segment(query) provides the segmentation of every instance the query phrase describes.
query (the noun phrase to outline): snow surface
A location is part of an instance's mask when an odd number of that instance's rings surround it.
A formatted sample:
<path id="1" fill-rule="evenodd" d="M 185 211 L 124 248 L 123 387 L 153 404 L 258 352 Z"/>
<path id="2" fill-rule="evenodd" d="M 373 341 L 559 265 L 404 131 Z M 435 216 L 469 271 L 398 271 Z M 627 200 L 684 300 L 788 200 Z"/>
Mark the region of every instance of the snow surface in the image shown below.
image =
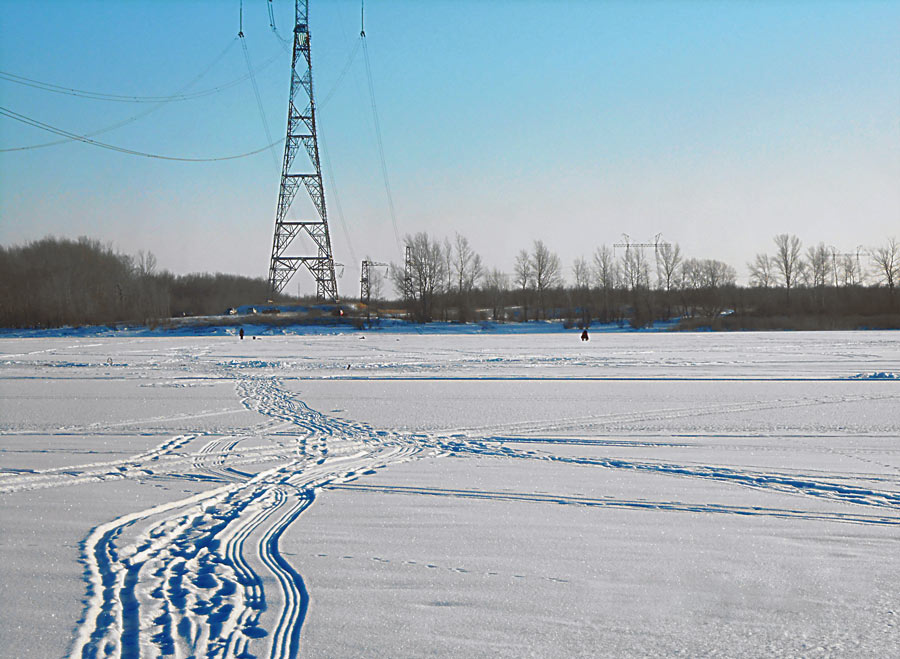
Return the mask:
<path id="1" fill-rule="evenodd" d="M 900 385 L 900 335 L 895 332 L 694 334 L 596 333 L 584 344 L 575 332 L 529 333 L 347 332 L 249 337 L 109 334 L 0 338 L 0 656 L 350 657 L 895 656 L 900 643 Z"/>

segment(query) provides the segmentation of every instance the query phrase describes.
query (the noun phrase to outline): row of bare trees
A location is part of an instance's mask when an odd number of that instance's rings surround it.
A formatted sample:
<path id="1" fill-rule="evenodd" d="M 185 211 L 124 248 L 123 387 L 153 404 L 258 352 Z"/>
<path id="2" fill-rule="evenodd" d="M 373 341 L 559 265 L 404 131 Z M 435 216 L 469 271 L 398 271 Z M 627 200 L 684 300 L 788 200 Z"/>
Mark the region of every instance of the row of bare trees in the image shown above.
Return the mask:
<path id="1" fill-rule="evenodd" d="M 448 319 L 451 307 L 455 309 L 457 319 L 464 321 L 470 320 L 472 316 L 472 296 L 479 282 L 488 277 L 481 259 L 464 236 L 456 234 L 454 243 L 446 239 L 442 242 L 423 233 L 405 237 L 409 261 L 402 266 L 390 264 L 389 277 L 400 296 L 408 298 L 412 315 L 418 320 L 425 322 L 439 318 Z M 375 281 L 373 291 L 380 289 L 380 282 Z"/>
<path id="2" fill-rule="evenodd" d="M 77 240 L 47 238 L 24 245 L 0 249 L 0 327 L 57 327 L 69 325 L 104 324 L 125 321 L 150 325 L 173 316 L 214 314 L 242 304 L 263 304 L 269 296 L 266 280 L 220 274 L 200 274 L 177 276 L 165 271 L 158 271 L 154 254 L 141 251 L 134 257 L 118 253 L 109 246 L 83 236 Z"/>
<path id="3" fill-rule="evenodd" d="M 721 260 L 686 258 L 678 244 L 659 243 L 652 251 L 628 244 L 621 253 L 606 245 L 596 248 L 590 259 L 578 257 L 571 266 L 571 285 L 567 285 L 560 257 L 539 240 L 517 254 L 512 273 L 486 268 L 465 237 L 457 234 L 453 243 L 421 233 L 405 238 L 410 267 L 393 264 L 389 274 L 397 294 L 406 300 L 411 316 L 419 321 L 458 319 L 464 321 L 479 317 L 522 320 L 564 317 L 586 327 L 593 319 L 639 324 L 672 317 L 713 317 L 738 310 L 747 314 L 759 309 L 778 314 L 835 312 L 839 308 L 850 308 L 843 295 L 834 295 L 835 288 L 856 290 L 881 284 L 889 291 L 882 304 L 873 296 L 866 296 L 866 307 L 892 311 L 896 305 L 894 291 L 900 270 L 900 244 L 895 239 L 865 252 L 872 264 L 866 268 L 860 255 L 839 254 L 820 243 L 804 250 L 799 238 L 785 233 L 774 237 L 775 253 L 758 255 L 749 265 L 750 289 L 737 286 L 738 271 Z M 797 288 L 804 289 L 798 300 Z"/>
<path id="4" fill-rule="evenodd" d="M 893 238 L 884 245 L 865 250 L 860 247 L 855 253 L 840 253 L 821 242 L 810 246 L 804 252 L 799 238 L 795 235 L 781 234 L 774 238 L 776 249 L 774 254 L 757 254 L 754 261 L 748 264 L 751 285 L 765 288 L 783 286 L 789 299 L 791 290 L 799 285 L 811 288 L 823 288 L 827 286 L 858 286 L 873 282 L 883 284 L 893 293 L 900 271 L 900 242 Z M 864 263 L 866 256 L 871 263 L 868 269 Z"/>
<path id="5" fill-rule="evenodd" d="M 751 287 L 738 286 L 736 269 L 718 260 L 686 258 L 677 244 L 660 243 L 650 252 L 634 245 L 620 251 L 603 244 L 588 258 L 577 258 L 572 265 L 568 284 L 560 257 L 539 240 L 517 253 L 512 273 L 487 267 L 466 238 L 458 233 L 451 242 L 420 233 L 405 238 L 409 265 L 390 265 L 389 278 L 411 317 L 417 320 L 526 320 L 560 318 L 585 327 L 595 320 L 643 325 L 654 320 L 672 318 L 715 318 L 724 314 L 778 316 L 898 313 L 896 286 L 900 275 L 900 244 L 895 238 L 862 254 L 839 254 L 820 243 L 804 249 L 798 237 L 782 233 L 774 238 L 774 254 L 759 254 L 749 265 Z M 76 241 L 48 238 L 18 247 L 0 248 L 0 327 L 45 327 L 130 321 L 150 324 L 171 316 L 216 314 L 243 304 L 264 304 L 270 296 L 266 280 L 220 274 L 175 275 L 158 271 L 154 255 L 142 252 L 133 257 L 117 253 L 109 246 L 84 237 Z M 371 287 L 373 300 L 382 299 L 384 285 L 376 274 Z"/>

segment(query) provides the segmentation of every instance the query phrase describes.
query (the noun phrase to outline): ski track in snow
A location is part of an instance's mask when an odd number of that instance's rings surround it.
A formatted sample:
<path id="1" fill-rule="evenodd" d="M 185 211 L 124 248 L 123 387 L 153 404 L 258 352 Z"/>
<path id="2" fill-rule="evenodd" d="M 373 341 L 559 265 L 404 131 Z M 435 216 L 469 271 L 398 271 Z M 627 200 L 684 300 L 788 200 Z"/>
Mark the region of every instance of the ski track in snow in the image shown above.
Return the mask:
<path id="1" fill-rule="evenodd" d="M 512 449 L 502 440 L 488 440 L 435 440 L 435 446 L 447 454 L 456 455 L 469 454 L 518 459 L 541 460 L 618 470 L 631 470 L 682 477 L 711 480 L 765 490 L 829 499 L 846 503 L 884 508 L 900 514 L 900 492 L 888 490 L 878 490 L 843 484 L 840 478 L 821 479 L 813 475 L 771 471 L 741 470 L 719 466 L 670 464 L 662 462 L 640 461 L 606 458 L 572 457 Z M 896 483 L 895 479 L 882 479 L 887 483 Z M 544 443 L 553 444 L 553 439 L 547 439 Z M 900 518 L 896 518 L 894 523 L 900 523 Z"/>
<path id="2" fill-rule="evenodd" d="M 298 656 L 309 597 L 302 577 L 279 550 L 279 538 L 302 516 L 322 489 L 373 493 L 660 511 L 769 517 L 874 525 L 900 525 L 900 492 L 867 487 L 823 474 L 729 468 L 721 466 L 559 455 L 539 450 L 541 445 L 628 446 L 689 446 L 669 441 L 540 437 L 535 434 L 599 428 L 608 431 L 630 424 L 896 398 L 896 394 L 823 396 L 753 403 L 709 404 L 453 429 L 440 432 L 398 432 L 331 417 L 310 408 L 273 377 L 251 372 L 270 363 L 216 363 L 217 377 L 232 378 L 243 409 L 261 413 L 267 420 L 230 436 L 199 431 L 168 437 L 154 448 L 123 459 L 36 470 L 0 471 L 0 494 L 131 478 L 143 480 L 181 478 L 211 484 L 213 489 L 125 515 L 95 527 L 82 544 L 87 590 L 84 613 L 70 650 L 71 658 L 159 656 L 221 658 Z M 802 506 L 775 508 L 528 492 L 490 491 L 354 483 L 362 475 L 391 464 L 425 456 L 466 456 L 561 463 L 608 470 L 629 470 L 680 478 L 699 479 L 852 505 L 842 512 L 804 510 Z M 147 425 L 147 419 L 60 429 L 95 433 L 117 427 Z M 233 408 L 149 419 L 155 421 L 187 420 L 234 413 Z M 174 351 L 164 363 L 197 363 L 202 355 L 184 348 Z M 866 475 L 867 482 L 880 482 L 876 475 Z M 517 444 L 539 449 L 522 451 Z"/>
<path id="3" fill-rule="evenodd" d="M 607 413 L 570 418 L 530 422 L 526 421 L 470 427 L 457 428 L 456 432 L 474 433 L 507 432 L 544 432 L 591 428 L 614 427 L 637 423 L 658 422 L 715 415 L 809 407 L 866 401 L 899 399 L 897 395 L 892 394 L 874 395 L 847 395 L 740 403 L 721 403 L 699 406 L 695 405 L 664 409 L 616 413 Z"/>
<path id="4" fill-rule="evenodd" d="M 247 435 L 212 437 L 197 451 L 185 452 L 186 446 L 204 434 L 174 436 L 151 450 L 121 461 L 46 470 L 42 474 L 7 475 L 0 482 L 0 491 L 81 483 L 93 469 L 107 476 L 146 475 L 148 463 L 192 472 L 226 484 L 183 500 L 132 513 L 97 527 L 83 544 L 90 598 L 70 656 L 77 657 L 171 655 L 177 657 L 296 657 L 299 651 L 301 630 L 309 599 L 302 578 L 278 550 L 279 537 L 314 501 L 317 488 L 396 494 L 712 514 L 749 515 L 858 524 L 900 525 L 900 493 L 863 488 L 803 475 L 603 458 L 568 457 L 512 448 L 509 444 L 536 442 L 548 444 L 578 442 L 577 438 L 508 438 L 488 436 L 484 431 L 527 429 L 534 431 L 558 430 L 582 424 L 617 424 L 638 418 L 637 414 L 614 414 L 541 423 L 504 424 L 479 428 L 481 437 L 471 437 L 473 431 L 444 433 L 404 433 L 385 431 L 327 416 L 308 407 L 271 377 L 238 378 L 236 386 L 244 406 L 270 418 Z M 636 470 L 687 478 L 698 478 L 884 509 L 884 514 L 702 504 L 545 494 L 355 484 L 357 476 L 394 462 L 413 458 L 427 451 L 430 455 L 540 460 L 608 469 Z M 819 404 L 833 401 L 817 399 L 764 404 L 724 405 L 654 411 L 639 418 L 661 420 L 709 414 Z M 251 477 L 234 466 L 277 459 L 280 465 Z M 240 443 L 249 438 L 267 438 L 268 446 L 239 448 Z M 277 592 L 264 592 L 263 574 L 279 586 Z"/>
<path id="5" fill-rule="evenodd" d="M 119 461 L 48 470 L 39 474 L 7 475 L 0 482 L 0 492 L 77 484 L 112 475 L 150 477 L 163 465 L 165 470 L 188 469 L 195 480 L 215 480 L 226 484 L 181 500 L 130 513 L 95 528 L 82 544 L 89 598 L 70 653 L 73 658 L 159 656 L 222 658 L 260 656 L 288 659 L 299 654 L 300 634 L 309 599 L 302 577 L 278 550 L 281 536 L 315 500 L 315 490 L 325 484 L 353 481 L 358 474 L 413 457 L 424 448 L 403 441 L 399 435 L 329 418 L 309 408 L 270 378 L 239 378 L 236 386 L 244 406 L 271 418 L 252 435 L 213 437 L 195 452 L 182 451 L 204 435 L 179 435 L 144 453 Z M 277 460 L 279 465 L 251 476 L 234 467 L 266 460 Z M 267 439 L 272 446 L 239 448 L 239 444 L 250 437 Z M 277 584 L 277 592 L 267 592 L 263 586 L 265 579 Z"/>
<path id="6" fill-rule="evenodd" d="M 719 504 L 692 504 L 678 501 L 624 500 L 610 497 L 596 498 L 574 495 L 547 494 L 530 492 L 522 493 L 503 491 L 486 491 L 383 485 L 350 484 L 328 484 L 323 489 L 334 490 L 348 490 L 389 494 L 406 494 L 441 497 L 447 497 L 502 501 L 514 501 L 595 507 L 652 510 L 751 516 L 757 515 L 788 519 L 814 520 L 860 524 L 891 525 L 900 526 L 900 517 L 869 515 L 854 513 L 816 512 L 796 509 L 770 508 L 755 506 L 735 506 Z"/>

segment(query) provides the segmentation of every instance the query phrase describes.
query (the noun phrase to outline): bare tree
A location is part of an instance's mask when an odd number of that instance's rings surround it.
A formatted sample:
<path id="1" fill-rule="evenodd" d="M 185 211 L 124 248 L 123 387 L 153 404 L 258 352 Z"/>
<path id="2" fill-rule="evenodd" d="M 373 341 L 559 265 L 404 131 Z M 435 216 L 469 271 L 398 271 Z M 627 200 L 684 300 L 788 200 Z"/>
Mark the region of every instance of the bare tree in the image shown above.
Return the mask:
<path id="1" fill-rule="evenodd" d="M 736 272 L 733 267 L 721 261 L 710 259 L 701 260 L 702 282 L 702 286 L 710 288 L 717 288 L 734 285 L 736 281 Z"/>
<path id="2" fill-rule="evenodd" d="M 765 254 L 757 254 L 753 263 L 748 264 L 748 268 L 750 272 L 750 283 L 754 286 L 764 288 L 768 288 L 776 283 L 776 279 L 775 270 L 776 266 L 773 258 Z"/>
<path id="3" fill-rule="evenodd" d="M 613 290 L 618 287 L 619 269 L 612 250 L 606 245 L 602 245 L 595 250 L 593 258 L 595 284 L 600 290 L 602 302 L 601 320 L 608 323 L 612 317 L 611 311 Z"/>
<path id="4" fill-rule="evenodd" d="M 137 274 L 142 277 L 154 275 L 155 273 L 157 265 L 157 260 L 154 254 L 150 251 L 144 252 L 143 250 L 139 250 L 137 254 L 136 265 Z"/>
<path id="5" fill-rule="evenodd" d="M 414 309 L 413 314 L 418 321 L 425 322 L 432 320 L 435 296 L 441 292 L 446 278 L 446 264 L 444 252 L 440 242 L 430 237 L 423 231 L 412 236 L 408 235 L 404 238 L 404 243 L 410 250 L 410 273 Z M 396 290 L 402 294 L 404 289 L 405 269 L 392 264 L 390 268 L 390 275 Z"/>
<path id="6" fill-rule="evenodd" d="M 523 249 L 519 253 L 516 258 L 514 269 L 514 277 L 513 282 L 516 287 L 521 293 L 521 302 L 523 309 L 523 321 L 528 321 L 528 309 L 529 293 L 534 287 L 534 278 L 532 261 L 530 256 L 527 251 Z"/>
<path id="7" fill-rule="evenodd" d="M 734 284 L 736 280 L 736 272 L 733 267 L 723 262 L 712 259 L 686 259 L 682 265 L 681 272 L 681 283 L 683 288 L 692 289 L 717 288 Z"/>
<path id="8" fill-rule="evenodd" d="M 453 290 L 453 251 L 451 243 L 447 237 L 443 242 L 443 247 L 442 252 L 443 262 L 442 266 L 444 275 L 439 288 L 438 293 L 444 293 L 441 296 L 441 317 L 443 321 L 447 321 L 451 294 Z"/>
<path id="9" fill-rule="evenodd" d="M 509 289 L 509 277 L 504 273 L 495 268 L 484 274 L 484 288 L 492 307 L 492 316 L 495 321 L 503 320 L 505 315 L 504 310 L 504 306 L 506 295 Z"/>
<path id="10" fill-rule="evenodd" d="M 369 270 L 369 297 L 368 302 L 370 310 L 378 314 L 379 302 L 383 299 L 384 291 L 385 276 L 382 269 L 378 267 L 371 267 Z M 367 260 L 372 261 L 367 255 Z"/>
<path id="11" fill-rule="evenodd" d="M 790 291 L 796 284 L 797 276 L 802 273 L 803 265 L 801 254 L 801 242 L 796 235 L 780 234 L 773 238 L 776 246 L 775 264 L 787 291 L 788 301 L 790 297 Z"/>
<path id="12" fill-rule="evenodd" d="M 814 287 L 820 288 L 825 286 L 831 274 L 832 261 L 830 252 L 824 243 L 820 243 L 815 246 L 810 246 L 807 250 L 807 257 L 806 261 L 809 280 L 809 284 Z"/>
<path id="13" fill-rule="evenodd" d="M 457 233 L 455 244 L 455 257 L 452 265 L 456 279 L 458 298 L 458 312 L 461 321 L 468 321 L 470 313 L 470 296 L 476 282 L 482 275 L 484 271 L 480 255 L 474 252 L 466 238 Z"/>
<path id="14" fill-rule="evenodd" d="M 888 288 L 892 297 L 894 293 L 897 280 L 900 279 L 900 242 L 895 238 L 891 238 L 886 245 L 877 247 L 872 250 L 871 255 L 873 261 L 878 270 L 878 274 L 881 280 Z"/>
<path id="15" fill-rule="evenodd" d="M 560 261 L 558 255 L 550 251 L 542 241 L 536 239 L 534 243 L 531 258 L 533 270 L 534 285 L 538 296 L 538 307 L 542 317 L 546 319 L 546 297 L 547 291 L 560 285 L 562 281 L 560 270 Z"/>
<path id="16" fill-rule="evenodd" d="M 858 253 L 856 255 L 846 254 L 842 255 L 841 258 L 834 263 L 836 277 L 842 286 L 853 286 L 862 284 L 865 278 L 865 274 L 862 269 Z"/>
<path id="17" fill-rule="evenodd" d="M 625 284 L 633 293 L 644 288 L 649 288 L 649 266 L 645 255 L 642 248 L 628 246 L 622 259 L 621 268 Z"/>
<path id="18" fill-rule="evenodd" d="M 599 288 L 612 290 L 618 285 L 618 269 L 613 252 L 607 245 L 602 245 L 596 249 L 593 256 L 594 276 L 595 285 Z"/>
<path id="19" fill-rule="evenodd" d="M 591 271 L 587 261 L 584 257 L 578 257 L 573 264 L 573 276 L 576 289 L 589 289 L 591 282 Z"/>
<path id="20" fill-rule="evenodd" d="M 682 264 L 680 271 L 680 288 L 684 290 L 689 289 L 696 289 L 702 287 L 702 267 L 699 260 L 691 258 L 685 260 Z"/>
<path id="21" fill-rule="evenodd" d="M 575 287 L 574 294 L 574 303 L 580 313 L 580 319 L 581 325 L 584 329 L 590 325 L 592 314 L 590 289 L 592 276 L 591 275 L 591 269 L 587 261 L 584 257 L 578 257 L 573 264 L 573 274 Z"/>
<path id="22" fill-rule="evenodd" d="M 682 261 L 682 256 L 679 244 L 661 243 L 657 250 L 657 269 L 658 283 L 659 287 L 667 291 L 671 290 L 678 267 Z"/>
<path id="23" fill-rule="evenodd" d="M 723 262 L 712 259 L 686 259 L 682 265 L 680 272 L 681 278 L 681 296 L 684 315 L 693 316 L 697 311 L 702 315 L 712 317 L 718 316 L 725 307 L 725 297 L 727 288 L 734 286 L 737 274 L 734 268 Z"/>

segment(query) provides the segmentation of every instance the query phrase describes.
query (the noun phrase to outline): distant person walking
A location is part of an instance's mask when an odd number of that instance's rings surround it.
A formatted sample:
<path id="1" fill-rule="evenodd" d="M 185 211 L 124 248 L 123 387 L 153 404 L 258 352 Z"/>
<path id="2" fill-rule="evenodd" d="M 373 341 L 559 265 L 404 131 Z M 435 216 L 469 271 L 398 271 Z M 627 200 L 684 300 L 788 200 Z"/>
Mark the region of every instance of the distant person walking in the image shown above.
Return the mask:
<path id="1" fill-rule="evenodd" d="M 240 328 L 239 335 L 240 335 L 240 339 L 243 340 L 244 336 L 244 329 L 242 328 Z"/>
<path id="2" fill-rule="evenodd" d="M 581 335 L 581 340 L 584 341 L 589 341 L 589 337 L 587 329 L 584 329 Z"/>

